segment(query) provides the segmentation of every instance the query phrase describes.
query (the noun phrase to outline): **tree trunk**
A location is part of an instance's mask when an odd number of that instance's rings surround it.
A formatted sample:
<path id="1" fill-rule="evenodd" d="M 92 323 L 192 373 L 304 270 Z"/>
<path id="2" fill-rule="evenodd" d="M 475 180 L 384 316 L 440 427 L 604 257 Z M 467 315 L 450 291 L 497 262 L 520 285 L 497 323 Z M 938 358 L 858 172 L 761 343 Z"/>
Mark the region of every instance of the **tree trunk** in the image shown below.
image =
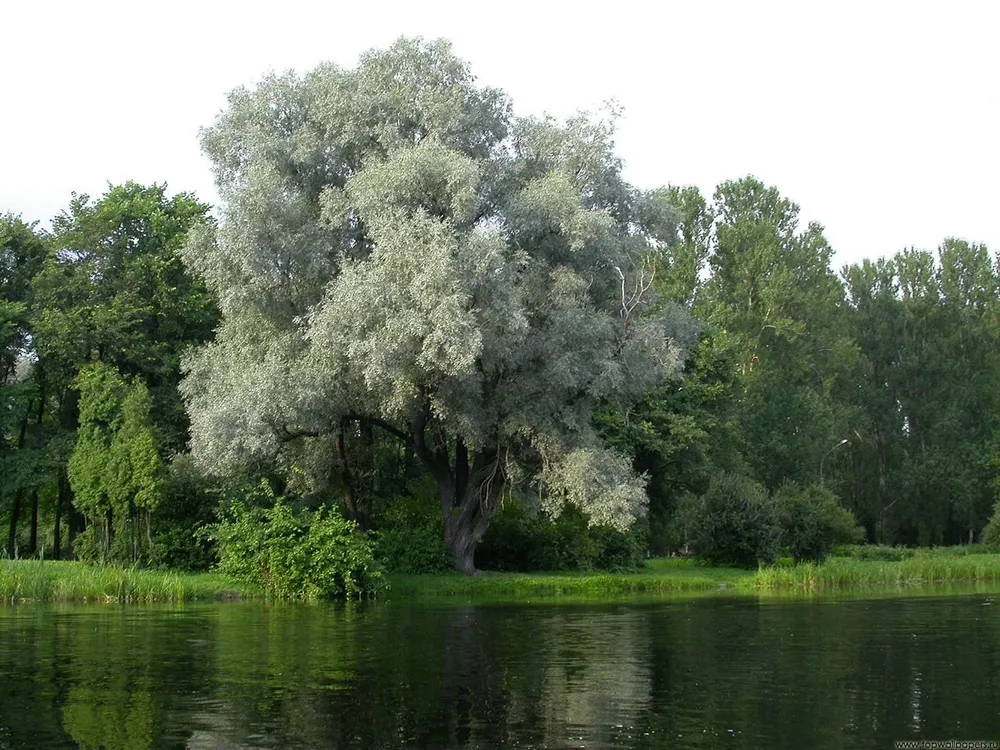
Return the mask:
<path id="1" fill-rule="evenodd" d="M 61 524 L 62 510 L 64 506 L 64 500 L 66 493 L 63 488 L 68 491 L 68 481 L 66 478 L 65 470 L 61 470 L 58 476 L 58 486 L 55 504 L 55 515 L 53 531 L 53 544 L 52 559 L 58 560 L 61 559 Z"/>
<path id="2" fill-rule="evenodd" d="M 36 442 L 40 448 L 43 444 L 42 429 L 45 413 L 47 381 L 44 368 L 39 368 L 39 379 L 40 387 L 36 417 L 37 433 Z M 38 506 L 39 500 L 37 487 L 31 491 L 31 523 L 29 547 L 28 551 L 31 556 L 37 555 L 38 541 Z"/>
<path id="3" fill-rule="evenodd" d="M 24 491 L 21 487 L 16 492 L 11 513 L 8 538 L 7 551 L 8 559 L 14 559 L 16 555 L 16 539 L 17 527 L 19 520 Z M 21 451 L 24 447 L 28 423 L 33 409 L 34 402 L 30 401 L 20 424 L 17 445 L 17 450 Z"/>
<path id="4" fill-rule="evenodd" d="M 346 426 L 347 420 L 342 420 L 337 434 L 336 445 L 340 467 L 341 479 L 344 485 L 346 494 L 345 499 L 345 514 L 348 520 L 354 521 L 362 531 L 367 531 L 370 525 L 370 519 L 365 507 L 359 502 L 357 481 L 349 463 L 346 448 Z"/>
<path id="5" fill-rule="evenodd" d="M 453 557 L 456 570 L 471 575 L 475 574 L 474 556 L 476 547 L 484 535 L 500 499 L 502 488 L 506 480 L 499 448 L 495 446 L 476 451 L 470 465 L 470 457 L 468 449 L 459 437 L 455 445 L 455 462 L 451 462 L 448 436 L 439 428 L 433 431 L 434 441 L 428 442 L 428 428 L 432 427 L 430 407 L 429 403 L 411 424 L 409 434 L 398 432 L 394 433 L 411 443 L 414 451 L 426 470 L 437 482 L 444 527 L 444 538 L 447 548 Z"/>
<path id="6" fill-rule="evenodd" d="M 453 556 L 456 571 L 469 575 L 475 575 L 476 571 L 474 559 L 475 551 L 479 540 L 474 538 L 470 530 L 464 528 L 457 531 L 452 541 L 449 545 L 449 550 Z"/>
<path id="7" fill-rule="evenodd" d="M 16 539 L 17 527 L 21 510 L 21 506 L 23 495 L 23 489 L 18 489 L 15 495 L 10 518 L 7 548 L 7 553 L 8 559 L 15 559 L 17 553 L 16 544 Z"/>
<path id="8" fill-rule="evenodd" d="M 38 529 L 38 507 L 39 501 L 37 488 L 32 491 L 31 500 L 31 520 L 30 535 L 28 551 L 28 555 L 35 556 L 37 553 Z"/>
<path id="9" fill-rule="evenodd" d="M 466 466 L 464 472 L 458 467 L 453 475 L 447 481 L 439 483 L 444 519 L 446 545 L 453 557 L 456 571 L 475 576 L 476 571 L 474 559 L 476 548 L 486 532 L 500 499 L 504 478 L 499 466 L 496 451 L 476 454 L 472 467 Z M 454 498 L 458 497 L 457 490 L 460 481 L 464 488 L 458 508 L 454 508 Z"/>
<path id="10" fill-rule="evenodd" d="M 77 536 L 85 531 L 87 527 L 86 519 L 72 504 L 69 508 L 69 548 L 65 559 L 76 559 L 75 548 L 75 540 Z"/>

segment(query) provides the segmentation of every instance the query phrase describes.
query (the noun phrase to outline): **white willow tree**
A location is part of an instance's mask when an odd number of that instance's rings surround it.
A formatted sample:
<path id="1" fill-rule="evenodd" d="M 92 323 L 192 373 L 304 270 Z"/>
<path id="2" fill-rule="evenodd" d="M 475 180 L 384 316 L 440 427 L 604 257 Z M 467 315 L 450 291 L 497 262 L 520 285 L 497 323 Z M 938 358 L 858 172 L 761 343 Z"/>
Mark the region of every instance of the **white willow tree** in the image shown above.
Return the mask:
<path id="1" fill-rule="evenodd" d="M 674 214 L 664 202 L 623 182 L 609 123 L 580 116 L 562 124 L 550 119 L 515 119 L 502 92 L 480 86 L 446 43 L 403 39 L 386 51 L 367 53 L 352 71 L 324 65 L 307 75 L 269 76 L 253 90 L 237 89 L 202 143 L 213 164 L 223 205 L 220 225 L 195 232 L 183 256 L 216 294 L 223 316 L 216 340 L 188 358 L 183 389 L 192 420 L 192 451 L 203 465 L 219 473 L 314 446 L 313 459 L 335 465 L 345 432 L 363 423 L 405 442 L 438 483 L 446 540 L 459 571 L 474 572 L 473 554 L 507 485 L 531 486 L 551 514 L 573 501 L 598 522 L 625 528 L 646 508 L 644 486 L 625 458 L 602 448 L 591 423 L 596 407 L 626 403 L 679 370 L 681 332 L 690 328 L 682 314 L 655 301 L 650 285 L 662 250 L 675 240 Z"/>

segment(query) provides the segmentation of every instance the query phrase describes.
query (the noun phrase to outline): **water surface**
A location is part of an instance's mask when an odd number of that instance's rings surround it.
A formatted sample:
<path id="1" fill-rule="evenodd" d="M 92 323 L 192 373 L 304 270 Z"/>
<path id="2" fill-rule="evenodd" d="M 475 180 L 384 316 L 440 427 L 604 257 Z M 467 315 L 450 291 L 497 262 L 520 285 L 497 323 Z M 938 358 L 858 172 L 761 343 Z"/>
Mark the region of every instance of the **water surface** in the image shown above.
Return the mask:
<path id="1" fill-rule="evenodd" d="M 1000 739 L 1000 607 L 989 593 L 957 596 L 813 601 L 707 598 L 599 605 L 490 605 L 390 602 L 360 607 L 290 606 L 238 603 L 185 606 L 9 606 L 0 608 L 0 748 L 396 748 L 668 748 L 887 748 L 900 739 Z"/>

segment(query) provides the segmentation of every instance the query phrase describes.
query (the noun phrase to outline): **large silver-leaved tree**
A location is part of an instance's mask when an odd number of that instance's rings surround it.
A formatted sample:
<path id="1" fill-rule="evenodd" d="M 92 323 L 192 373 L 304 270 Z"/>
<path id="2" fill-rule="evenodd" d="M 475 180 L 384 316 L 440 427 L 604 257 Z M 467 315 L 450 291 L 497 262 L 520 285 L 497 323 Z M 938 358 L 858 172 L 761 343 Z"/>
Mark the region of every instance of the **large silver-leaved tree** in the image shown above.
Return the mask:
<path id="1" fill-rule="evenodd" d="M 674 213 L 662 191 L 643 193 L 624 182 L 609 120 L 515 118 L 503 92 L 480 86 L 446 43 L 403 39 L 385 51 L 367 53 L 353 71 L 326 64 L 305 75 L 269 76 L 253 89 L 237 89 L 201 142 L 213 166 L 222 202 L 221 221 L 194 231 L 183 258 L 212 288 L 223 314 L 216 340 L 188 358 L 183 389 L 192 421 L 192 450 L 203 466 L 222 474 L 242 465 L 270 465 L 291 453 L 335 468 L 345 431 L 364 425 L 403 441 L 437 482 L 447 544 L 460 571 L 474 572 L 473 554 L 507 486 L 529 487 L 550 514 L 573 502 L 596 522 L 627 528 L 645 509 L 646 494 L 627 459 L 602 447 L 591 421 L 596 408 L 632 403 L 646 389 L 679 371 L 684 316 L 653 295 L 655 270 L 674 238 Z"/>

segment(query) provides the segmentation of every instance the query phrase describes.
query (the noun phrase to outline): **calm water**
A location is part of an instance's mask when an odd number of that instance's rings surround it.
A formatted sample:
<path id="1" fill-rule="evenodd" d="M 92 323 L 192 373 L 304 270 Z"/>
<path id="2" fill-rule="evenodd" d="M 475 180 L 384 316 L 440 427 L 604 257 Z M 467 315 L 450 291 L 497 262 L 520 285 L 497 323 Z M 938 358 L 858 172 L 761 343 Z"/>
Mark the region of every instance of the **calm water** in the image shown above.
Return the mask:
<path id="1" fill-rule="evenodd" d="M 707 599 L 635 604 L 535 606 L 382 604 L 351 609 L 228 604 L 182 607 L 0 607 L 0 747 L 177 748 L 394 748 L 399 746 L 461 748 L 717 748 L 890 748 L 895 739 L 1000 739 L 1000 596 L 979 594 L 933 598 L 808 602 Z"/>

